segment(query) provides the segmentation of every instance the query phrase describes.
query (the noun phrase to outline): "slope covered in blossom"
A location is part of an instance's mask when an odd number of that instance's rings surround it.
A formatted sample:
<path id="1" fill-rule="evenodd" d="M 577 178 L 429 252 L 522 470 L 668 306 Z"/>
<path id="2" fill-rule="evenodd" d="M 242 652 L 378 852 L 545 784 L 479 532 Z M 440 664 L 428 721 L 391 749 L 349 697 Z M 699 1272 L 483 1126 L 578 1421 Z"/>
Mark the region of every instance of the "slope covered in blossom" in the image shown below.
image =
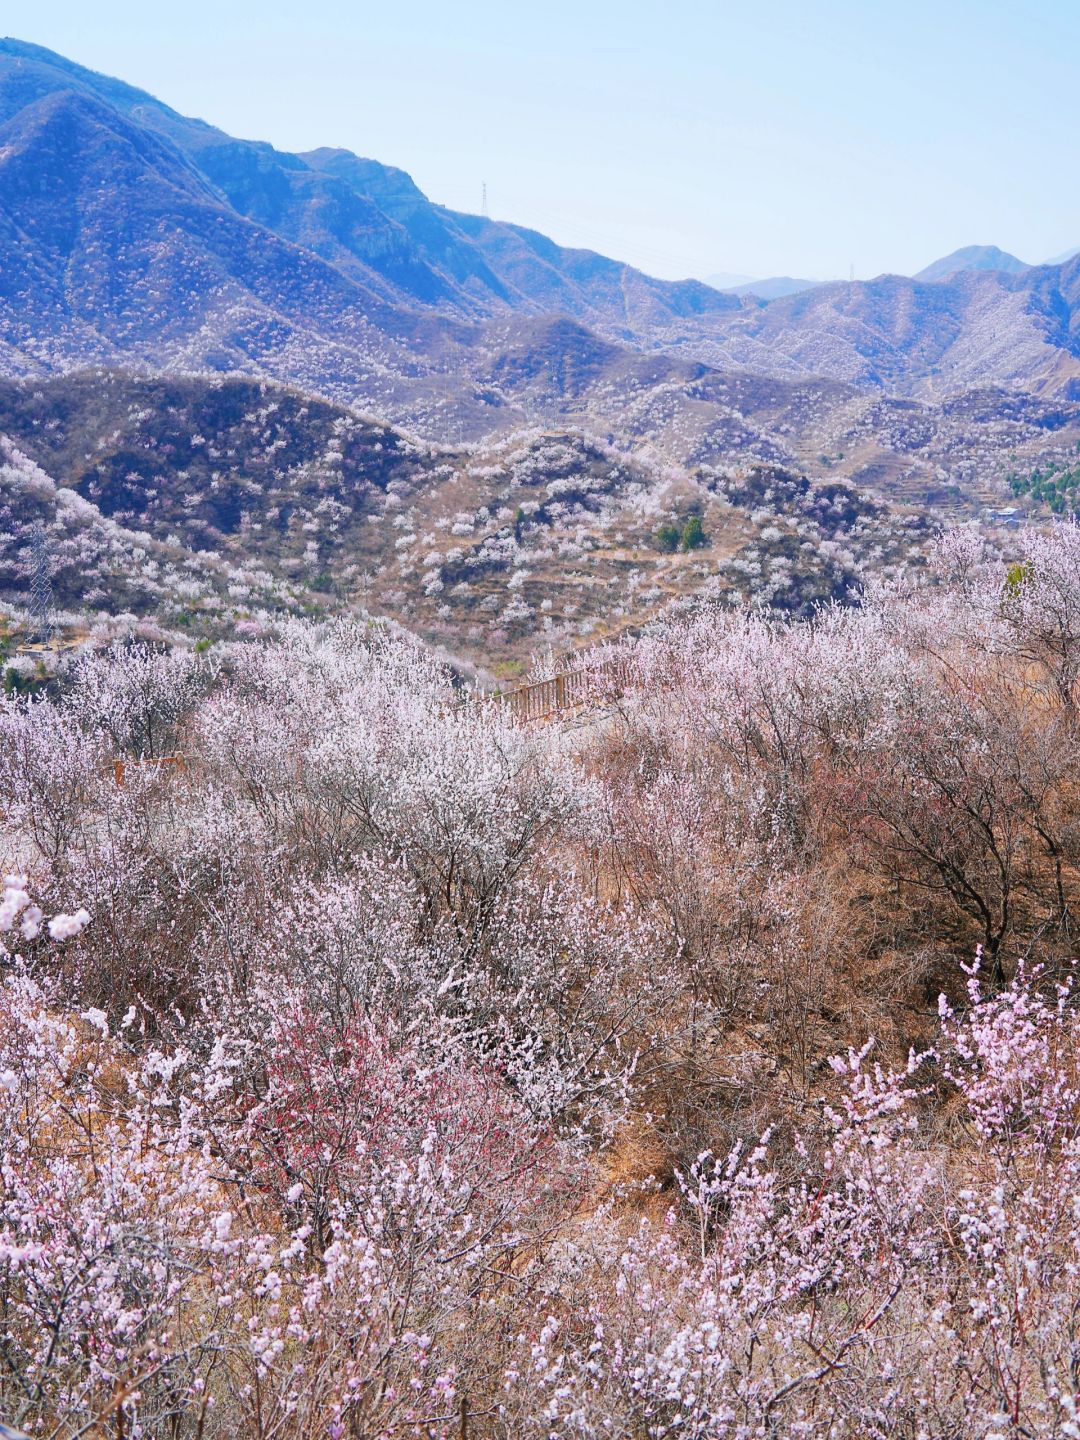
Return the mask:
<path id="1" fill-rule="evenodd" d="M 463 690 L 423 647 L 377 625 L 290 621 L 206 655 L 129 644 L 72 656 L 36 699 L 0 698 L 0 1275 L 0 1416 L 29 1435 L 103 1434 L 184 1439 L 645 1440 L 684 1433 L 700 1440 L 1073 1440 L 1077 1425 L 1075 1308 L 1080 1264 L 1080 1038 L 1074 917 L 1080 898 L 1080 540 L 1075 526 L 1025 535 L 1024 563 L 1006 567 L 968 529 L 948 535 L 925 573 L 878 586 L 860 610 L 824 610 L 811 625 L 709 608 L 593 657 L 591 726 L 519 725 L 508 708 Z"/>
<path id="2" fill-rule="evenodd" d="M 669 609 L 710 595 L 803 613 L 820 600 L 852 601 L 866 581 L 920 562 L 941 511 L 974 518 L 984 506 L 1015 502 L 1003 479 L 1014 467 L 1064 463 L 1080 439 L 1077 408 L 990 393 L 942 407 L 870 398 L 857 391 L 713 375 L 672 362 L 627 355 L 579 330 L 568 362 L 553 378 L 541 331 L 508 350 L 485 382 L 516 398 L 517 425 L 481 443 L 433 445 L 344 406 L 259 380 L 200 376 L 141 378 L 110 371 L 0 384 L 0 428 L 87 516 L 167 548 L 187 577 L 170 597 L 163 581 L 136 603 L 127 592 L 144 567 L 132 563 L 110 582 L 61 558 L 79 553 L 73 510 L 37 512 L 17 490 L 9 503 L 4 597 L 18 623 L 27 596 L 29 536 L 36 519 L 46 519 L 64 610 L 85 611 L 84 625 L 129 611 L 207 640 L 279 607 L 338 611 L 353 606 L 398 620 L 461 658 L 510 676 L 540 647 L 565 651 L 646 626 Z M 612 392 L 633 386 L 634 405 L 622 413 L 622 442 L 605 427 Z M 665 526 L 681 531 L 693 516 L 702 527 L 700 542 L 685 550 L 661 542 Z M 201 591 L 190 571 L 207 571 Z"/>
<path id="3" fill-rule="evenodd" d="M 34 535 L 39 530 L 44 548 L 53 624 L 69 637 L 139 634 L 145 638 L 180 637 L 199 640 L 238 626 L 255 612 L 310 613 L 326 600 L 299 577 L 265 565 L 259 557 L 185 545 L 175 532 L 131 516 L 128 524 L 51 477 L 0 433 L 0 604 L 2 608 L 4 665 L 13 665 L 12 680 L 43 674 L 42 664 L 50 658 L 39 646 L 27 648 L 27 609 L 35 564 Z"/>

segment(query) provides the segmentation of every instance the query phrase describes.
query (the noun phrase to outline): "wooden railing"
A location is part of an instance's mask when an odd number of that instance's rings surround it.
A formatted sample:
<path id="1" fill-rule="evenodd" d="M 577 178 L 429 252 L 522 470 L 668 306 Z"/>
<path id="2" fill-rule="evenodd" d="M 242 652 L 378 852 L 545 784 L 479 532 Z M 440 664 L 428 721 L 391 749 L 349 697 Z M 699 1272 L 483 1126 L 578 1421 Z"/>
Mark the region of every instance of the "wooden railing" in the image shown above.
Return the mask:
<path id="1" fill-rule="evenodd" d="M 117 757 L 112 762 L 112 769 L 116 785 L 123 786 L 125 782 L 125 771 L 138 768 L 140 771 L 155 770 L 166 775 L 179 773 L 185 770 L 185 756 L 178 754 L 149 758 Z"/>
<path id="2" fill-rule="evenodd" d="M 621 658 L 564 671 L 545 679 L 526 684 L 507 694 L 504 699 L 516 719 L 526 722 L 548 719 L 568 711 L 580 710 L 590 705 L 601 704 L 616 697 L 625 686 L 628 676 L 627 664 Z"/>

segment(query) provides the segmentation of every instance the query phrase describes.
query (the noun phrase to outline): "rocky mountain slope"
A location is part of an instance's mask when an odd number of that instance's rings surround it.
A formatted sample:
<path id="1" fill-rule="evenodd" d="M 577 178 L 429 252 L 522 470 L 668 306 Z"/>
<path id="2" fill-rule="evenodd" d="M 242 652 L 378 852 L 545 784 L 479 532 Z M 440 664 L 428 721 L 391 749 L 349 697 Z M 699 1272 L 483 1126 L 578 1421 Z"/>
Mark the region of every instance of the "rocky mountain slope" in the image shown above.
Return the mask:
<path id="1" fill-rule="evenodd" d="M 189 162 L 228 209 L 287 241 L 313 252 L 362 286 L 406 308 L 420 306 L 463 315 L 490 314 L 504 309 L 564 313 L 633 336 L 659 320 L 736 309 L 737 303 L 698 281 L 664 282 L 590 252 L 565 249 L 531 231 L 449 211 L 428 201 L 404 172 L 339 150 L 321 149 L 304 156 L 283 153 L 266 144 L 235 139 L 201 121 L 184 118 L 148 94 L 80 67 L 46 50 L 14 40 L 0 40 L 0 118 L 10 118 L 48 96 L 63 92 L 98 101 L 138 128 L 151 131 Z"/>
<path id="2" fill-rule="evenodd" d="M 771 374 L 829 376 L 857 386 L 932 398 L 992 383 L 1080 398 L 1080 260 L 1079 256 L 1061 267 L 1033 267 L 1015 275 L 997 271 L 962 271 L 944 281 L 928 282 L 888 275 L 866 282 L 837 282 L 757 306 L 747 303 L 719 335 L 666 338 L 668 348 L 719 367 L 737 366 Z"/>
<path id="3" fill-rule="evenodd" d="M 816 376 L 895 393 L 935 397 L 972 386 L 1015 385 L 1074 396 L 1080 383 L 1080 260 L 1018 271 L 966 269 L 932 283 L 887 276 L 874 281 L 827 285 L 767 302 L 720 293 L 699 282 L 663 282 L 589 252 L 566 250 L 534 232 L 433 206 L 402 171 L 336 149 L 292 156 L 182 117 L 152 97 L 20 41 L 0 41 L 0 234 L 7 262 L 0 283 L 0 372 L 25 375 L 99 361 L 168 369 L 248 370 L 289 381 L 405 421 L 428 410 L 470 404 L 462 379 L 513 317 L 569 317 L 622 345 L 770 375 Z"/>

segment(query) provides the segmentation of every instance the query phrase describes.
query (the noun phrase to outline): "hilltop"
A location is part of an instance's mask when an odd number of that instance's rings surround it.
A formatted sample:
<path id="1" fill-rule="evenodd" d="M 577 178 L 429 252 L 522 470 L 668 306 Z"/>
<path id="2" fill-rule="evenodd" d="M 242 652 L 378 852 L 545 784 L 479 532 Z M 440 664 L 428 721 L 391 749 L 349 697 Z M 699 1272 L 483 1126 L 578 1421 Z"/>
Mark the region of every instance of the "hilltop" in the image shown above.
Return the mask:
<path id="1" fill-rule="evenodd" d="M 925 282 L 940 281 L 962 272 L 994 271 L 1011 274 L 1019 274 L 1033 267 L 995 246 L 973 245 L 959 249 L 931 263 L 913 276 L 916 280 Z"/>

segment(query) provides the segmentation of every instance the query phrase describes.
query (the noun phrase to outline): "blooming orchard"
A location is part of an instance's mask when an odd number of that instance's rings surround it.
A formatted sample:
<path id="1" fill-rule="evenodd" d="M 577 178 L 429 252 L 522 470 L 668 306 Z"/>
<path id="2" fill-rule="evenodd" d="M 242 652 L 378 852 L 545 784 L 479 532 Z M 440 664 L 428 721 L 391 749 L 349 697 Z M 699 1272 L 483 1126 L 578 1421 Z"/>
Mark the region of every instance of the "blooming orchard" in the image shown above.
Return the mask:
<path id="1" fill-rule="evenodd" d="M 33 1435 L 144 1437 L 696 1437 L 700 1440 L 1080 1436 L 1080 1018 L 1074 970 L 1080 851 L 1080 765 L 1075 694 L 1080 647 L 1080 535 L 1066 526 L 1033 542 L 1026 564 L 1005 573 L 963 535 L 948 537 L 925 588 L 879 587 L 856 611 L 822 611 L 808 624 L 707 608 L 596 661 L 587 724 L 527 726 L 469 691 L 401 634 L 348 623 L 286 626 L 206 659 L 133 647 L 83 655 L 45 698 L 6 701 L 0 715 L 5 880 L 0 925 L 0 1419 Z"/>

